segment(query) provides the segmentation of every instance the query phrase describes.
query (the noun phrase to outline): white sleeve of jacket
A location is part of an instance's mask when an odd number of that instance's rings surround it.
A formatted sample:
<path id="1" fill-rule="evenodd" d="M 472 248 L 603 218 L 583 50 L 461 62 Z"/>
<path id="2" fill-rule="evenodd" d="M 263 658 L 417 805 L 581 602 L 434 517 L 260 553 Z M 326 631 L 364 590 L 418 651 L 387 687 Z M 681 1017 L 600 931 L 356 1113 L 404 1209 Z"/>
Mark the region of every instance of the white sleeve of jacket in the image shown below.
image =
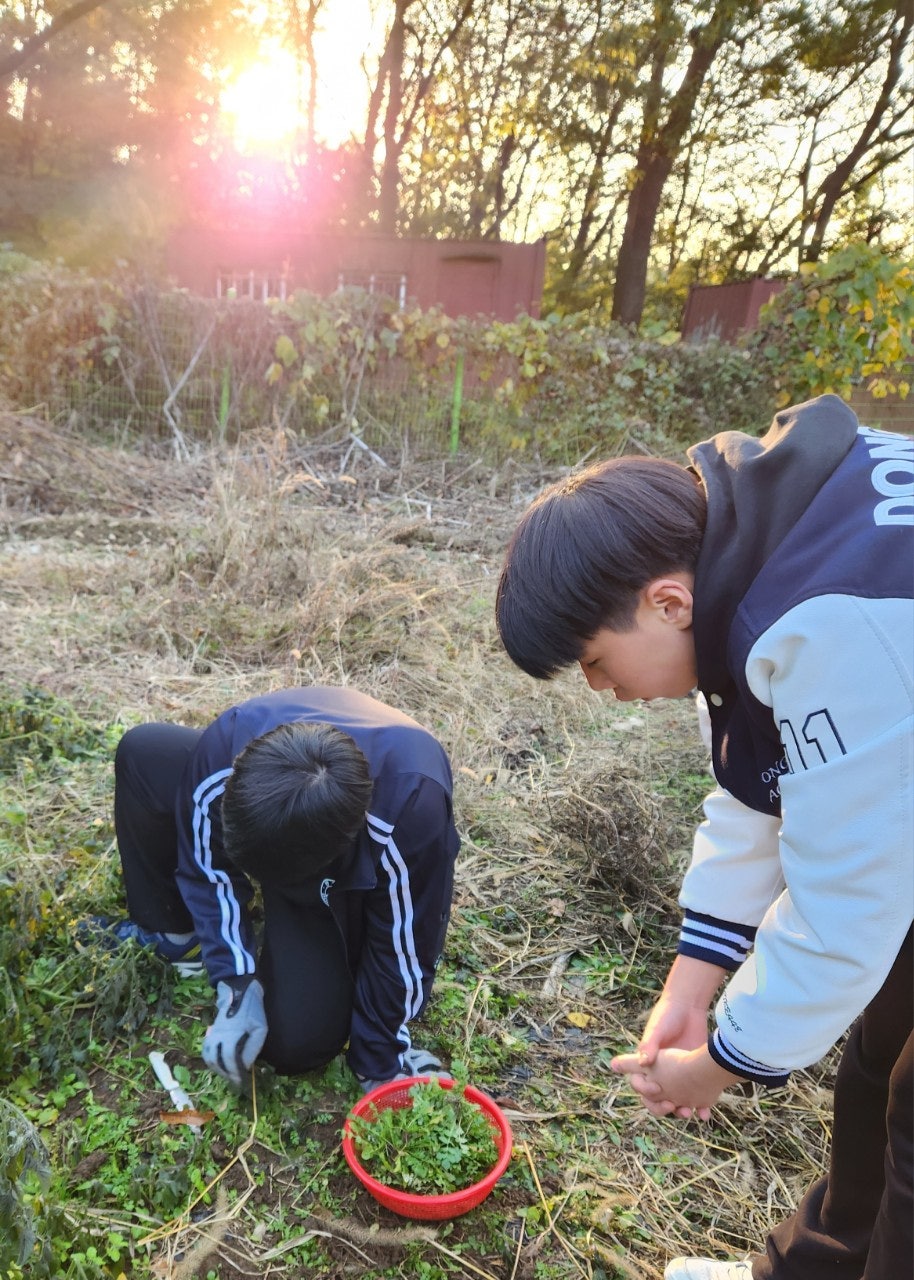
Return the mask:
<path id="1" fill-rule="evenodd" d="M 793 608 L 756 641 L 745 670 L 754 695 L 773 710 L 791 770 L 781 778 L 780 866 L 786 886 L 763 916 L 755 938 L 755 949 L 731 979 L 718 1004 L 716 1045 L 726 1060 L 768 1064 L 787 1070 L 812 1064 L 828 1050 L 879 990 L 912 923 L 914 904 L 914 603 L 900 599 L 877 600 L 835 595 L 816 597 Z"/>
<path id="2" fill-rule="evenodd" d="M 721 921 L 735 922 L 755 928 L 783 886 L 778 844 L 779 818 L 750 809 L 720 786 L 704 800 L 705 819 L 696 831 L 691 862 L 683 881 L 679 902 L 687 913 L 704 913 Z M 716 959 L 727 968 L 726 958 Z"/>

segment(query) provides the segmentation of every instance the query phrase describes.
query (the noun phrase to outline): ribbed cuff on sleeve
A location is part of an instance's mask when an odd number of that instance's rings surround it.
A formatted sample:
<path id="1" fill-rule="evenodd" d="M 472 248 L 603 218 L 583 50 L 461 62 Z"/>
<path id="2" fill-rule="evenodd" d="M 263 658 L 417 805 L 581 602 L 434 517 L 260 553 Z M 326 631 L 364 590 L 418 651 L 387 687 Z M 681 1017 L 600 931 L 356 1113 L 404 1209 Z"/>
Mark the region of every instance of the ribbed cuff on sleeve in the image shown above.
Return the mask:
<path id="1" fill-rule="evenodd" d="M 702 960 L 732 971 L 737 969 L 742 964 L 752 947 L 757 931 L 755 927 L 723 920 L 686 909 L 677 950 L 679 954 Z"/>
<path id="2" fill-rule="evenodd" d="M 724 1039 L 718 1027 L 709 1038 L 708 1050 L 713 1060 L 725 1070 L 768 1087 L 780 1087 L 788 1081 L 790 1073 L 750 1058 L 740 1053 Z"/>

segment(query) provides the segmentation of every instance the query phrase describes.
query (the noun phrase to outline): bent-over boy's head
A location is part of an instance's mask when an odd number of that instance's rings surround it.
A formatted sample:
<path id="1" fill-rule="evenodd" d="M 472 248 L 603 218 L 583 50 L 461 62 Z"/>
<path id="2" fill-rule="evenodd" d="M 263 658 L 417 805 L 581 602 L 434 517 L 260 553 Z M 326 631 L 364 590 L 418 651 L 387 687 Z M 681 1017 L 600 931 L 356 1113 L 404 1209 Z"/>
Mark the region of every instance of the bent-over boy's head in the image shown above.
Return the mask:
<path id="1" fill-rule="evenodd" d="M 705 526 L 706 498 L 693 475 L 684 466 L 658 459 L 623 457 L 596 464 L 546 489 L 525 512 L 509 543 L 497 593 L 496 614 L 499 633 L 510 658 L 529 675 L 545 679 L 581 659 L 589 641 L 605 628 L 620 633 L 634 629 L 641 596 L 648 584 L 674 573 L 694 574 Z"/>
<path id="2" fill-rule="evenodd" d="M 322 873 L 345 858 L 364 822 L 373 789 L 366 758 L 351 736 L 326 722 L 294 722 L 278 726 L 248 743 L 236 758 L 226 784 L 222 806 L 222 828 L 226 854 L 236 866 L 256 879 L 287 884 Z"/>

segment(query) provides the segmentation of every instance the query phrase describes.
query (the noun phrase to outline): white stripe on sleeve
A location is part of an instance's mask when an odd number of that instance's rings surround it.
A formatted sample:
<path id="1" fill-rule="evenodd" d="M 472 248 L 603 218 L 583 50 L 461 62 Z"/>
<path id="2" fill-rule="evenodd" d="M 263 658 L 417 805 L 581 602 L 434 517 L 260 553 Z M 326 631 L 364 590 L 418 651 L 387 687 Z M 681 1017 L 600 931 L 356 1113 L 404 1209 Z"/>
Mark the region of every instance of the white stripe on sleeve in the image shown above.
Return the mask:
<path id="1" fill-rule="evenodd" d="M 231 952 L 237 975 L 255 973 L 255 958 L 243 945 L 240 926 L 241 909 L 228 874 L 212 865 L 210 808 L 215 800 L 224 793 L 226 779 L 232 774 L 232 768 L 218 771 L 207 778 L 198 786 L 193 795 L 194 806 L 192 820 L 194 858 L 201 871 L 214 888 L 220 912 L 220 936 Z"/>

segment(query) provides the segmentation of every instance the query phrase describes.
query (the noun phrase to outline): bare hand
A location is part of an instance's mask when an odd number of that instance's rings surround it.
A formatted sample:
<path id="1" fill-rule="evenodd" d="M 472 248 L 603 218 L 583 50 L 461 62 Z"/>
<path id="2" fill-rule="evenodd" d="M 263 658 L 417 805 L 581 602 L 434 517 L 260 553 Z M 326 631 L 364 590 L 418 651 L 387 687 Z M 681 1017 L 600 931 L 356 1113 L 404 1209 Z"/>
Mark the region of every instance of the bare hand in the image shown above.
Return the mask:
<path id="1" fill-rule="evenodd" d="M 661 1050 L 653 1063 L 645 1063 L 640 1053 L 617 1056 L 612 1063 L 613 1069 L 628 1076 L 633 1087 L 651 1113 L 660 1116 L 675 1114 L 679 1118 L 689 1119 L 694 1115 L 703 1121 L 710 1118 L 711 1108 L 725 1088 L 739 1079 L 716 1064 L 704 1046 L 693 1050 L 669 1049 Z"/>
<path id="2" fill-rule="evenodd" d="M 658 1000 L 649 1018 L 637 1050 L 643 1062 L 654 1062 L 659 1051 L 666 1048 L 695 1049 L 705 1044 L 708 1036 L 708 1009 L 699 1007 L 663 993 Z"/>

